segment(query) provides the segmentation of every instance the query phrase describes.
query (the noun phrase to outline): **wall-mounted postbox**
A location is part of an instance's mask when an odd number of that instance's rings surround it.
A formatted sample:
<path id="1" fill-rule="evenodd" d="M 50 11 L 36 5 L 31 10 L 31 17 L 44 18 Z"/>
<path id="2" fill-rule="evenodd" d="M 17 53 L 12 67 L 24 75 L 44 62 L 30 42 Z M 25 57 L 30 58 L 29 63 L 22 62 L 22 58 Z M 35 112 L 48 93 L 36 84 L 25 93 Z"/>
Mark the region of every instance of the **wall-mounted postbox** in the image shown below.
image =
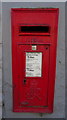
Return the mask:
<path id="1" fill-rule="evenodd" d="M 43 8 L 38 9 L 22 8 L 12 8 L 11 16 L 12 20 L 12 67 L 13 85 L 13 111 L 16 112 L 34 112 L 49 113 L 53 112 L 54 90 L 55 77 L 56 59 L 56 54 L 57 38 L 58 20 L 58 8 Z"/>

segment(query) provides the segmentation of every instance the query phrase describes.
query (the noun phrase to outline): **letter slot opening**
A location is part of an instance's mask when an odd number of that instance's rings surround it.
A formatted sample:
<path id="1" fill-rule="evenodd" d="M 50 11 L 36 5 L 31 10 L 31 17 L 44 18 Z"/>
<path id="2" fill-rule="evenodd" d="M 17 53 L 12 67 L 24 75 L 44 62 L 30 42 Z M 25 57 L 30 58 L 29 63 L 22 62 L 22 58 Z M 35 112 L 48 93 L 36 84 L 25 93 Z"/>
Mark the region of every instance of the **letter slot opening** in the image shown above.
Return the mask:
<path id="1" fill-rule="evenodd" d="M 47 25 L 43 26 L 20 26 L 19 33 L 22 34 L 35 34 L 48 35 L 50 34 L 50 26 L 45 26 Z"/>

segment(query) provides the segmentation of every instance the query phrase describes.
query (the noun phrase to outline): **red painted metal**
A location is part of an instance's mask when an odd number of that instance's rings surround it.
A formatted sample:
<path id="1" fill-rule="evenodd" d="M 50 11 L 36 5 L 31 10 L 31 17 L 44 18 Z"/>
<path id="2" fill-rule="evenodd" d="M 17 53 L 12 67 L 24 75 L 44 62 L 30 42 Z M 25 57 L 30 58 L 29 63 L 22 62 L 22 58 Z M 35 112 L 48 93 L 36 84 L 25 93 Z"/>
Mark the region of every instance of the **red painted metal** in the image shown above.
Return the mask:
<path id="1" fill-rule="evenodd" d="M 56 60 L 56 55 L 57 39 L 58 21 L 58 15 L 59 9 L 57 8 L 52 8 L 46 9 L 48 8 L 38 9 L 18 8 L 12 8 L 11 13 L 12 31 L 12 68 L 13 86 L 13 111 L 16 112 L 36 112 L 45 113 L 49 113 L 53 112 L 54 93 L 55 78 Z M 42 54 L 42 76 L 40 77 L 26 77 L 26 52 L 41 52 Z M 20 32 L 20 27 L 23 26 L 47 26 L 51 29 L 48 31 L 48 30 L 45 32 L 24 32 Z M 37 49 L 36 50 L 32 50 L 32 45 L 36 45 L 37 47 Z M 24 80 L 26 80 L 26 84 L 24 84 Z"/>

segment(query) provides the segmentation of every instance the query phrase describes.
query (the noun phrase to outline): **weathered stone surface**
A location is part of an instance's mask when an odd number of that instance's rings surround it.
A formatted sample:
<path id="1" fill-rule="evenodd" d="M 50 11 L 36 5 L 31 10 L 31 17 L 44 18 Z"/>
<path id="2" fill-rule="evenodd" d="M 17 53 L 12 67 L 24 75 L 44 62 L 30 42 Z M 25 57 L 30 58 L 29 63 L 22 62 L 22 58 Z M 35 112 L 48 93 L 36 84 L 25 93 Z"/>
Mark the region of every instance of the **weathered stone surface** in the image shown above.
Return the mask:
<path id="1" fill-rule="evenodd" d="M 47 7 L 45 6 L 52 7 L 50 6 L 54 7 L 58 7 L 60 9 L 59 18 L 59 23 L 58 38 L 57 55 L 57 61 L 56 74 L 55 91 L 54 108 L 54 112 L 51 114 L 43 114 L 41 117 L 39 113 L 16 113 L 12 112 L 12 95 L 13 97 L 12 92 L 12 75 L 11 68 L 12 70 L 11 63 L 11 36 L 10 19 L 10 9 L 13 7 L 18 7 L 16 6 L 20 7 L 21 5 L 21 3 L 3 3 L 3 33 L 4 31 L 3 38 L 3 71 L 4 69 L 3 74 L 3 99 L 5 104 L 5 108 L 3 114 L 5 116 L 8 118 L 10 117 L 10 118 L 14 117 L 12 118 L 64 118 L 65 116 L 65 27 L 64 29 L 65 22 L 64 17 L 65 19 L 65 7 L 64 3 L 36 3 L 38 4 L 34 3 L 35 4 L 31 3 L 27 4 L 23 3 L 22 6 L 29 7 L 40 7 L 38 6 Z M 0 68 L 2 69 L 1 62 L 0 64 Z M 2 56 L 1 58 L 0 57 L 2 63 Z M 1 71 L 0 74 L 1 76 Z M 7 31 L 6 29 L 7 27 Z"/>

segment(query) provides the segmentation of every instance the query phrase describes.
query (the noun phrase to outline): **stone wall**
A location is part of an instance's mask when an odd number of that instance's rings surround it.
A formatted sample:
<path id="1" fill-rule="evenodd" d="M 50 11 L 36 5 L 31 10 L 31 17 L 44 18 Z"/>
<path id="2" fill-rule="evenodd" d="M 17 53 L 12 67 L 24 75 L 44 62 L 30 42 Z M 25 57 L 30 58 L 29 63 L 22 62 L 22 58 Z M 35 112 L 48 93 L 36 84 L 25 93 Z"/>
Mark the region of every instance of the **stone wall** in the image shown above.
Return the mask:
<path id="1" fill-rule="evenodd" d="M 0 119 L 2 116 L 2 39 L 1 36 L 2 38 L 1 33 L 1 1 L 0 3 Z"/>
<path id="2" fill-rule="evenodd" d="M 33 3 L 25 3 L 21 2 L 23 3 L 17 2 L 19 3 L 15 2 L 15 3 L 10 2 L 10 3 L 8 2 L 4 3 L 3 1 L 2 6 L 2 34 L 3 38 L 2 36 L 3 44 L 3 98 L 4 102 L 3 117 L 10 118 L 64 118 L 65 116 L 65 3 L 57 2 L 56 3 L 50 2 L 52 3 L 47 2 L 41 3 L 43 2 L 39 3 L 40 2 L 36 3 L 35 2 Z M 11 57 L 12 59 L 11 52 L 11 16 L 10 12 L 11 8 L 13 8 L 14 7 L 28 7 L 26 8 L 33 7 L 55 7 L 59 8 L 59 17 L 58 36 L 57 53 L 57 61 L 56 74 L 55 91 L 54 108 L 54 112 L 51 114 L 43 114 L 41 117 L 39 113 L 16 113 L 12 112 L 12 95 L 13 97 L 12 92 L 12 67 L 11 62 L 12 64 Z M 1 54 L 2 42 L 0 42 L 0 75 L 2 70 L 1 67 L 2 69 L 2 56 Z"/>

